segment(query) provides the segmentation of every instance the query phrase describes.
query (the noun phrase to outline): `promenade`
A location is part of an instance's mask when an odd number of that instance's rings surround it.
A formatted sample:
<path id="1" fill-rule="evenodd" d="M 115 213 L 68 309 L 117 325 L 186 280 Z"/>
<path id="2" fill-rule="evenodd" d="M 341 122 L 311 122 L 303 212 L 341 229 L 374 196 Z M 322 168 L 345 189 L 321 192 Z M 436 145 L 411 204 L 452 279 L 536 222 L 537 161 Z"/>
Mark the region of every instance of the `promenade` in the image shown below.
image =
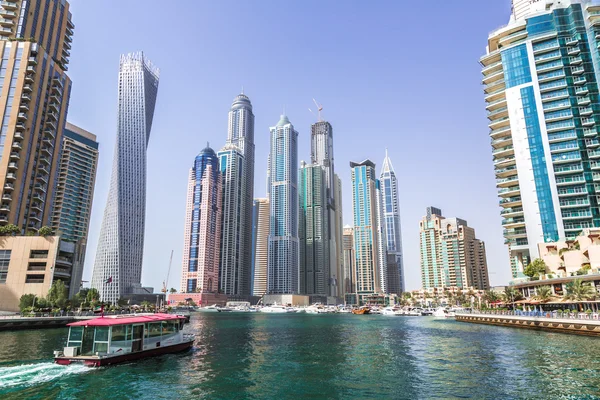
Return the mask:
<path id="1" fill-rule="evenodd" d="M 569 312 L 565 313 L 536 311 L 527 312 L 515 311 L 469 311 L 456 313 L 456 321 L 463 322 L 529 329 L 590 336 L 600 336 L 600 315 L 597 313 L 589 313 Z"/>
<path id="2" fill-rule="evenodd" d="M 88 313 L 69 313 L 60 314 L 42 313 L 38 313 L 32 316 L 10 315 L 6 315 L 0 316 L 0 331 L 6 331 L 32 329 L 39 329 L 63 327 L 69 323 L 81 320 L 93 319 L 100 317 L 100 314 Z M 111 314 L 105 313 L 106 316 Z"/>

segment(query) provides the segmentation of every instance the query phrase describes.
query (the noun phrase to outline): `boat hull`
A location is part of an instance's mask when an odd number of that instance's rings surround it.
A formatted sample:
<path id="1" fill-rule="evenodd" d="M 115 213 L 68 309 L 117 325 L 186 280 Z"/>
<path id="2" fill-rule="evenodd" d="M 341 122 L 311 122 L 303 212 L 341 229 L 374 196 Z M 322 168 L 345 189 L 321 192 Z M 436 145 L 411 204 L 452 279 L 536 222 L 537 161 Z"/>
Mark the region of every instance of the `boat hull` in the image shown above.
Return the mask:
<path id="1" fill-rule="evenodd" d="M 366 309 L 360 309 L 356 310 L 352 310 L 352 313 L 357 315 L 361 315 L 370 314 L 370 310 Z"/>
<path id="2" fill-rule="evenodd" d="M 82 363 L 87 366 L 92 367 L 97 367 L 116 364 L 131 361 L 167 354 L 177 353 L 187 351 L 193 346 L 194 340 L 190 340 L 175 345 L 150 349 L 133 353 L 130 353 L 101 358 L 80 356 L 76 357 L 68 357 L 62 356 L 54 358 L 55 363 L 62 365 L 69 365 L 73 363 Z"/>

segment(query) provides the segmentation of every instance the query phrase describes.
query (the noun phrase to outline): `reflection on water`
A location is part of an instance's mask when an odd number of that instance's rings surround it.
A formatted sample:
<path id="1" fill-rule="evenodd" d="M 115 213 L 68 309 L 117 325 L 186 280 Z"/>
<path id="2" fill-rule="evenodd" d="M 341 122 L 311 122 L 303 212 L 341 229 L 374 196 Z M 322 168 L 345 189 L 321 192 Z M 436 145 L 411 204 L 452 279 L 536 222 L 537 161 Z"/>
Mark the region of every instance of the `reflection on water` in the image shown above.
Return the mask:
<path id="1" fill-rule="evenodd" d="M 600 350 L 598 339 L 423 318 L 342 315 L 216 314 L 196 314 L 186 329 L 197 334 L 196 348 L 188 353 L 163 356 L 134 363 L 92 370 L 62 367 L 51 364 L 52 351 L 64 346 L 66 329 L 0 333 L 0 396 L 4 398 L 116 398 L 295 399 L 311 398 L 344 399 L 513 398 L 545 399 L 549 398 L 600 399 Z"/>

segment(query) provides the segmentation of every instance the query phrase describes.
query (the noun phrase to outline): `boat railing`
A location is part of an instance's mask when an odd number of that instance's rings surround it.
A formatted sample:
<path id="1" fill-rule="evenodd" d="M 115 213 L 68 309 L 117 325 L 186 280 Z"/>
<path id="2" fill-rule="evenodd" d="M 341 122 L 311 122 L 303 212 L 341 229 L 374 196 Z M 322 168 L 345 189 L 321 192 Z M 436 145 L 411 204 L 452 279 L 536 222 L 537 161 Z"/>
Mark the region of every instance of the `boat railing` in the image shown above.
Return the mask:
<path id="1" fill-rule="evenodd" d="M 596 312 L 582 312 L 574 310 L 569 310 L 566 312 L 556 310 L 548 311 L 532 311 L 510 310 L 463 310 L 459 311 L 456 311 L 456 315 L 493 315 L 506 316 L 529 317 L 537 318 L 560 319 L 591 320 L 600 320 L 600 313 Z"/>

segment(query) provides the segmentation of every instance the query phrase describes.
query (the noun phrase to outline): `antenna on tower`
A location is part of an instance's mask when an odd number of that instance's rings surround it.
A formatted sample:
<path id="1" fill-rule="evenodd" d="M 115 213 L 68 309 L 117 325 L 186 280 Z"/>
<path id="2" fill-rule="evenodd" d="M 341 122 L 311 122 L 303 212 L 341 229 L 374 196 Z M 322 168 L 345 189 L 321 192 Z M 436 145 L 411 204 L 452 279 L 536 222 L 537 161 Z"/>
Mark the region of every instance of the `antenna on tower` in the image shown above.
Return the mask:
<path id="1" fill-rule="evenodd" d="M 319 104 L 313 97 L 313 102 L 314 102 L 317 108 L 318 112 L 318 120 L 319 122 L 322 121 L 321 116 L 321 112 L 323 109 L 323 108 L 322 104 Z"/>

